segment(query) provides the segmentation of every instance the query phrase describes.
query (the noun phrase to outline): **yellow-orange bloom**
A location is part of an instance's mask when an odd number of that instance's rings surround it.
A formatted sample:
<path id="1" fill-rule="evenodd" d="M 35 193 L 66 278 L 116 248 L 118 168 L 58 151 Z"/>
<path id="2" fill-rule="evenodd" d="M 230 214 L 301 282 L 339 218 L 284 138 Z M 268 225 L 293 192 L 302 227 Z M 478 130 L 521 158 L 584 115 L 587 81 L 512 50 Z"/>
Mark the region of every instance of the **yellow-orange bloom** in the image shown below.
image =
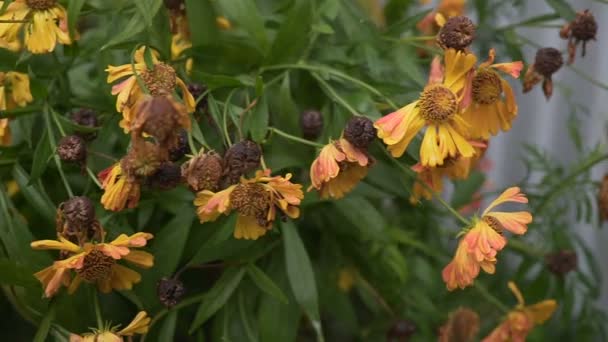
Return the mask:
<path id="1" fill-rule="evenodd" d="M 507 131 L 511 128 L 512 122 L 517 115 L 517 106 L 513 90 L 509 84 L 497 71 L 499 70 L 508 74 L 515 78 L 518 78 L 523 67 L 523 63 L 520 61 L 507 63 L 500 63 L 494 64 L 495 50 L 491 48 L 488 60 L 480 65 L 473 75 L 469 94 L 470 98 L 469 105 L 463 113 L 463 117 L 470 126 L 469 133 L 471 138 L 489 139 L 490 135 L 496 135 L 500 130 Z"/>
<path id="2" fill-rule="evenodd" d="M 277 214 L 277 208 L 290 218 L 298 218 L 300 213 L 299 206 L 304 196 L 300 184 L 290 183 L 291 175 L 270 177 L 270 169 L 263 170 L 257 171 L 253 179 L 241 178 L 240 183 L 231 186 L 224 190 L 217 192 L 206 190 L 198 192 L 194 202 L 201 223 L 214 221 L 222 214 L 228 215 L 231 210 L 236 210 L 238 214 L 234 235 L 236 239 L 257 239 L 271 229 Z"/>
<path id="3" fill-rule="evenodd" d="M 104 192 L 101 198 L 101 202 L 106 210 L 117 211 L 123 210 L 125 208 L 133 208 L 137 206 L 140 196 L 140 184 L 135 180 L 128 176 L 123 169 L 120 162 L 119 162 L 98 173 L 98 177 L 101 181 Z"/>
<path id="4" fill-rule="evenodd" d="M 341 198 L 347 193 L 351 191 L 367 174 L 370 163 L 370 159 L 366 153 L 354 146 L 345 139 L 341 137 L 339 140 L 331 142 L 323 147 L 319 155 L 313 162 L 310 169 L 310 176 L 312 184 L 308 189 L 310 192 L 313 188 L 319 191 L 321 198 Z"/>
<path id="5" fill-rule="evenodd" d="M 0 20 L 6 20 L 25 21 L 23 22 L 4 23 L 0 24 L 0 47 L 7 48 L 11 50 L 16 51 L 21 48 L 21 43 L 19 40 L 19 34 L 23 27 L 25 47 L 32 53 L 37 54 L 49 53 L 53 51 L 57 43 L 68 45 L 73 42 L 68 33 L 67 15 L 65 8 L 60 5 L 56 0 L 14 0 L 7 7 L 5 12 L 0 16 Z M 0 2 L 0 8 L 4 3 Z"/>
<path id="6" fill-rule="evenodd" d="M 542 324 L 552 316 L 557 307 L 557 301 L 550 299 L 526 307 L 522 294 L 513 281 L 507 284 L 519 302 L 514 309 L 509 312 L 501 324 L 494 329 L 482 342 L 525 342 L 528 334 L 537 325 Z"/>
<path id="7" fill-rule="evenodd" d="M 438 57 L 433 60 L 428 84 L 421 94 L 419 99 L 396 111 L 387 115 L 376 121 L 374 125 L 378 131 L 378 136 L 388 145 L 388 149 L 395 158 L 403 154 L 413 138 L 423 127 L 427 127 L 420 149 L 420 161 L 422 165 L 432 167 L 443 164 L 446 158 L 460 155 L 466 158 L 473 156 L 475 152 L 472 145 L 464 137 L 465 132 L 470 128 L 461 115 L 462 103 L 467 75 L 476 62 L 476 57 L 472 54 L 449 49 L 445 51 L 445 68 L 441 68 Z"/>
<path id="8" fill-rule="evenodd" d="M 133 68 L 141 78 L 152 96 L 171 95 L 180 87 L 182 95 L 182 99 L 189 114 L 195 110 L 195 100 L 193 96 L 189 91 L 185 83 L 177 76 L 175 71 L 171 66 L 159 61 L 155 52 L 151 54 L 151 58 L 154 69 L 149 69 L 145 63 L 144 54 L 146 47 L 141 47 L 135 52 L 134 59 L 134 68 L 130 63 L 119 66 L 109 66 L 106 70 L 108 73 L 107 82 L 111 83 L 121 78 L 128 77 L 112 87 L 112 95 L 117 95 L 116 110 L 124 115 L 120 125 L 126 133 L 132 130 L 132 125 L 135 120 L 134 106 L 141 99 L 145 91 L 141 89 L 133 72 Z"/>
<path id="9" fill-rule="evenodd" d="M 0 111 L 9 110 L 19 107 L 23 107 L 34 100 L 30 91 L 30 82 L 28 74 L 10 71 L 8 72 L 0 72 Z M 0 119 L 0 146 L 10 145 L 11 140 L 11 134 L 8 118 Z"/>
<path id="10" fill-rule="evenodd" d="M 504 191 L 482 214 L 481 219 L 475 218 L 473 227 L 467 231 L 460 241 L 453 260 L 443 269 L 442 276 L 449 291 L 458 287 L 462 289 L 472 284 L 479 273 L 480 267 L 487 273 L 493 274 L 495 270 L 496 259 L 497 253 L 505 247 L 507 241 L 503 234 L 503 228 L 515 234 L 522 235 L 527 231 L 527 225 L 532 222 L 532 215 L 527 211 L 511 212 L 505 212 L 491 211 L 495 207 L 505 202 L 528 203 L 527 199 L 518 187 L 511 187 Z"/>
<path id="11" fill-rule="evenodd" d="M 85 243 L 81 246 L 74 244 L 61 236 L 56 240 L 42 240 L 31 242 L 31 248 L 39 250 L 58 250 L 67 252 L 70 256 L 65 259 L 56 261 L 50 266 L 36 273 L 35 277 L 42 283 L 46 297 L 51 297 L 56 294 L 62 285 L 68 287 L 68 292 L 73 293 L 83 280 L 87 282 L 96 284 L 100 292 L 107 293 L 114 289 L 118 290 L 131 289 L 133 285 L 141 280 L 139 273 L 117 263 L 116 260 L 123 259 L 141 268 L 149 268 L 153 266 L 154 257 L 149 253 L 130 249 L 146 246 L 148 240 L 153 238 L 152 234 L 140 232 L 129 236 L 122 234 L 109 243 Z M 71 278 L 71 270 L 76 272 L 75 278 Z"/>
<path id="12" fill-rule="evenodd" d="M 71 334 L 69 342 L 124 342 L 124 336 L 132 337 L 135 334 L 145 334 L 148 332 L 151 319 L 145 311 L 140 311 L 129 325 L 117 332 L 118 327 L 110 327 L 95 331 L 92 333 L 87 333 L 80 335 Z"/>
<path id="13" fill-rule="evenodd" d="M 192 41 L 191 43 L 189 24 L 185 12 L 179 11 L 172 11 L 170 15 L 172 20 L 170 21 L 172 36 L 171 49 L 171 56 L 172 60 L 178 59 L 183 51 L 192 47 Z M 186 72 L 190 74 L 193 64 L 192 58 L 188 58 L 186 62 Z"/>

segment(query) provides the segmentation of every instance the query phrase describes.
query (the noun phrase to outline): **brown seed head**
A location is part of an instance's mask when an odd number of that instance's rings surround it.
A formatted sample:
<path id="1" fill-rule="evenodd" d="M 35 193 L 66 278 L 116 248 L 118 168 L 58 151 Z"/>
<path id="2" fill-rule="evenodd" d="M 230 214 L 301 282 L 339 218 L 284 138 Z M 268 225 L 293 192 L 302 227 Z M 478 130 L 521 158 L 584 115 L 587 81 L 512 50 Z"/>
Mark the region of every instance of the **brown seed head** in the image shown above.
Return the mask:
<path id="1" fill-rule="evenodd" d="M 127 154 L 121 161 L 121 166 L 129 178 L 138 177 L 145 177 L 150 176 L 155 173 L 160 166 L 163 160 L 163 154 L 158 145 L 152 143 L 148 141 L 134 141 L 132 147 Z"/>
<path id="2" fill-rule="evenodd" d="M 480 104 L 493 104 L 500 98 L 502 91 L 501 79 L 497 72 L 489 68 L 482 68 L 476 73 L 472 81 L 472 93 L 473 101 Z"/>
<path id="3" fill-rule="evenodd" d="M 550 78 L 553 74 L 559 70 L 563 64 L 563 59 L 562 55 L 560 51 L 554 48 L 542 48 L 537 51 L 535 59 L 534 68 L 535 71 L 546 78 Z"/>
<path id="4" fill-rule="evenodd" d="M 226 151 L 223 161 L 223 169 L 226 185 L 235 184 L 239 180 L 242 175 L 259 167 L 261 155 L 261 149 L 257 144 L 250 140 L 244 140 L 235 144 Z"/>
<path id="5" fill-rule="evenodd" d="M 163 277 L 157 284 L 157 295 L 161 303 L 167 307 L 172 307 L 179 303 L 182 298 L 185 294 L 186 290 L 183 283 L 178 279 Z"/>
<path id="6" fill-rule="evenodd" d="M 28 7 L 34 10 L 46 10 L 51 8 L 55 6 L 57 2 L 57 0 L 26 0 L 27 7 Z"/>
<path id="7" fill-rule="evenodd" d="M 593 14 L 588 10 L 577 13 L 576 17 L 570 26 L 571 32 L 572 37 L 580 41 L 588 41 L 596 38 L 598 26 Z"/>
<path id="8" fill-rule="evenodd" d="M 314 110 L 309 110 L 301 112 L 300 117 L 300 125 L 302 130 L 303 136 L 307 139 L 313 140 L 319 137 L 322 131 L 323 127 L 323 116 L 321 112 Z"/>
<path id="9" fill-rule="evenodd" d="M 106 279 L 110 276 L 112 266 L 116 263 L 115 259 L 106 255 L 99 250 L 93 248 L 84 258 L 83 265 L 81 269 L 76 269 L 76 271 L 80 277 L 81 277 L 86 281 L 91 283 Z"/>
<path id="10" fill-rule="evenodd" d="M 344 129 L 343 135 L 346 140 L 353 145 L 358 148 L 363 149 L 367 149 L 371 143 L 375 140 L 377 132 L 374 126 L 372 121 L 366 117 L 361 116 L 357 116 L 351 118 L 347 123 Z"/>
<path id="11" fill-rule="evenodd" d="M 264 187 L 264 186 L 258 183 L 249 183 L 245 184 L 238 184 L 230 194 L 230 203 L 232 207 L 237 210 L 240 215 L 257 218 L 259 222 L 265 222 L 270 205 L 270 194 Z"/>
<path id="12" fill-rule="evenodd" d="M 458 50 L 465 50 L 473 41 L 475 37 L 475 26 L 471 20 L 463 15 L 449 18 L 439 32 L 437 40 L 439 45 L 443 48 L 446 49 L 452 48 Z"/>
<path id="13" fill-rule="evenodd" d="M 575 252 L 570 250 L 560 250 L 560 251 L 546 255 L 545 258 L 545 262 L 549 271 L 556 275 L 561 277 L 577 268 L 577 256 Z"/>
<path id="14" fill-rule="evenodd" d="M 183 164 L 181 173 L 186 182 L 189 186 L 191 190 L 196 192 L 204 190 L 217 191 L 222 175 L 222 159 L 215 152 L 211 151 L 211 152 L 197 155 L 187 162 Z"/>
<path id="15" fill-rule="evenodd" d="M 154 65 L 154 69 L 151 70 L 147 69 L 140 75 L 151 94 L 155 96 L 171 94 L 175 88 L 177 79 L 175 70 L 170 66 L 161 62 Z"/>
<path id="16" fill-rule="evenodd" d="M 420 96 L 419 105 L 421 115 L 427 122 L 440 123 L 450 120 L 456 113 L 458 106 L 457 96 L 445 86 L 436 84 L 436 85 L 427 86 Z"/>
<path id="17" fill-rule="evenodd" d="M 62 138 L 58 144 L 57 148 L 57 152 L 61 160 L 67 162 L 72 162 L 81 163 L 85 161 L 87 156 L 87 152 L 86 145 L 85 141 L 80 137 L 76 135 L 70 135 Z"/>
<path id="18" fill-rule="evenodd" d="M 181 174 L 181 170 L 180 166 L 174 163 L 170 162 L 165 162 L 160 165 L 156 172 L 147 178 L 147 182 L 148 186 L 161 190 L 169 190 L 174 188 L 180 184 L 182 180 Z"/>
<path id="19" fill-rule="evenodd" d="M 503 233 L 503 226 L 495 217 L 486 215 L 482 219 L 485 223 L 493 229 L 493 230 L 502 235 Z"/>

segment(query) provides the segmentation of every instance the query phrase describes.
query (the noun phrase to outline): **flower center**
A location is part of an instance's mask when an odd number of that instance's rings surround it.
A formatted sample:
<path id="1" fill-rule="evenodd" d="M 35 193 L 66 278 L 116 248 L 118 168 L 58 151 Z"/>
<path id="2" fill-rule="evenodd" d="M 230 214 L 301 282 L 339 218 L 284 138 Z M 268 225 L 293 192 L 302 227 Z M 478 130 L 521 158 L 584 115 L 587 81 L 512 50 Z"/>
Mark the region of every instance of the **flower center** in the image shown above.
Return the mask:
<path id="1" fill-rule="evenodd" d="M 472 94 L 474 102 L 482 104 L 493 104 L 500 98 L 502 91 L 501 81 L 499 75 L 495 71 L 485 68 L 479 70 L 473 79 L 472 84 Z"/>
<path id="2" fill-rule="evenodd" d="M 503 233 L 503 227 L 501 223 L 495 217 L 491 216 L 484 216 L 482 219 L 486 224 L 490 226 L 493 230 L 502 235 Z"/>
<path id="3" fill-rule="evenodd" d="M 458 105 L 456 95 L 451 90 L 444 86 L 440 85 L 433 85 L 426 88 L 421 95 L 419 102 L 420 113 L 425 120 L 435 123 L 441 123 L 450 120 L 456 113 Z"/>
<path id="4" fill-rule="evenodd" d="M 46 10 L 51 8 L 55 6 L 57 2 L 57 0 L 26 0 L 27 6 L 32 9 L 35 10 Z"/>
<path id="5" fill-rule="evenodd" d="M 154 70 L 147 70 L 141 74 L 143 80 L 151 94 L 155 96 L 162 95 L 170 94 L 175 89 L 176 83 L 176 73 L 174 69 L 170 66 L 164 63 L 159 63 L 154 65 Z"/>
<path id="6" fill-rule="evenodd" d="M 244 216 L 256 217 L 259 220 L 265 220 L 270 204 L 270 194 L 261 184 L 255 183 L 250 183 L 248 184 L 241 184 L 237 185 L 230 195 L 230 200 L 232 207 L 236 209 L 238 213 Z"/>
<path id="7" fill-rule="evenodd" d="M 101 280 L 107 279 L 110 275 L 112 266 L 115 264 L 115 260 L 113 258 L 106 255 L 102 252 L 98 250 L 94 249 L 85 256 L 82 268 L 76 271 L 85 281 L 90 282 L 95 282 Z"/>

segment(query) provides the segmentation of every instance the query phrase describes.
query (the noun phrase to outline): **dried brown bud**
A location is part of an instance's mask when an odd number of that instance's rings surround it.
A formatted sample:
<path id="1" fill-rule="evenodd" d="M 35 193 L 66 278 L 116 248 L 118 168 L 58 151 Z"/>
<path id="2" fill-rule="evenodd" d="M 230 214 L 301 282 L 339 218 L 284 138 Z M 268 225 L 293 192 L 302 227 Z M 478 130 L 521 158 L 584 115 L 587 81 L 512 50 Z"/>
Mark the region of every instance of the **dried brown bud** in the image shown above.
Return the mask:
<path id="1" fill-rule="evenodd" d="M 225 153 L 223 161 L 223 174 L 227 185 L 233 184 L 239 181 L 240 177 L 250 171 L 254 170 L 260 165 L 261 151 L 260 147 L 252 141 L 248 140 L 244 140 L 233 145 Z"/>
<path id="2" fill-rule="evenodd" d="M 169 190 L 174 188 L 181 183 L 182 179 L 181 172 L 181 168 L 177 164 L 170 162 L 166 162 L 161 164 L 158 168 L 155 173 L 154 173 L 146 179 L 148 186 L 161 190 Z"/>
<path id="3" fill-rule="evenodd" d="M 187 86 L 189 91 L 193 96 L 195 100 L 199 98 L 207 89 L 207 87 L 203 85 L 195 83 L 191 83 Z M 206 97 L 204 97 L 198 102 L 196 106 L 196 110 L 200 112 L 205 112 L 207 108 L 207 101 Z"/>
<path id="4" fill-rule="evenodd" d="M 576 17 L 571 24 L 571 34 L 573 38 L 580 41 L 584 41 L 595 40 L 598 28 L 598 26 L 593 14 L 587 9 L 587 10 L 577 13 Z"/>
<path id="5" fill-rule="evenodd" d="M 601 219 L 604 221 L 608 220 L 608 174 L 606 174 L 603 178 L 603 179 L 600 186 L 598 197 L 598 206 Z"/>
<path id="6" fill-rule="evenodd" d="M 163 277 L 157 284 L 157 295 L 161 303 L 167 307 L 172 307 L 176 305 L 186 293 L 186 290 L 183 284 L 179 279 L 169 278 Z"/>
<path id="7" fill-rule="evenodd" d="M 76 135 L 70 135 L 62 138 L 58 144 L 57 148 L 57 152 L 61 160 L 67 162 L 73 162 L 81 164 L 85 162 L 87 155 L 86 143 L 82 138 Z"/>
<path id="8" fill-rule="evenodd" d="M 191 190 L 196 192 L 204 190 L 217 191 L 222 175 L 222 159 L 214 152 L 212 151 L 208 153 L 201 153 L 182 165 L 182 169 L 181 173 L 186 182 L 189 186 Z"/>
<path id="9" fill-rule="evenodd" d="M 377 132 L 374 126 L 372 121 L 366 117 L 361 116 L 357 116 L 350 119 L 347 123 L 344 129 L 343 135 L 346 140 L 356 147 L 363 149 L 367 149 L 370 144 L 375 140 Z"/>
<path id="10" fill-rule="evenodd" d="M 82 196 L 75 196 L 64 202 L 59 205 L 60 214 L 62 219 L 65 223 L 65 227 L 70 232 L 86 231 L 95 221 L 95 209 L 93 203 L 89 198 Z"/>
<path id="11" fill-rule="evenodd" d="M 177 161 L 187 154 L 191 152 L 189 147 L 188 140 L 187 132 L 183 129 L 179 131 L 177 141 L 175 147 L 169 150 L 169 159 L 172 161 Z"/>
<path id="12" fill-rule="evenodd" d="M 300 123 L 303 135 L 307 139 L 313 140 L 319 137 L 322 131 L 323 127 L 323 116 L 321 112 L 314 110 L 308 110 L 300 113 Z"/>
<path id="13" fill-rule="evenodd" d="M 480 321 L 479 315 L 474 311 L 467 308 L 460 308 L 450 314 L 447 323 L 440 328 L 439 342 L 465 342 L 472 341 L 479 331 Z"/>
<path id="14" fill-rule="evenodd" d="M 538 50 L 535 57 L 534 70 L 538 73 L 546 78 L 549 78 L 562 67 L 563 63 L 563 59 L 562 55 L 560 51 L 554 48 L 542 48 Z"/>
<path id="15" fill-rule="evenodd" d="M 545 258 L 545 262 L 549 271 L 558 276 L 563 276 L 573 270 L 577 268 L 577 256 L 575 252 L 570 250 L 560 250 L 560 251 L 546 255 Z"/>
<path id="16" fill-rule="evenodd" d="M 416 325 L 412 321 L 403 319 L 394 322 L 387 333 L 387 342 L 405 342 L 409 341 L 410 337 L 416 332 Z"/>
<path id="17" fill-rule="evenodd" d="M 98 126 L 98 122 L 97 115 L 96 111 L 87 108 L 83 108 L 76 111 L 72 112 L 71 116 L 71 120 L 75 123 L 79 125 L 94 128 Z M 78 135 L 87 141 L 90 141 L 96 138 L 97 134 L 96 132 L 86 133 L 78 132 L 77 135 Z"/>
<path id="18" fill-rule="evenodd" d="M 465 50 L 473 41 L 475 37 L 475 25 L 467 16 L 457 16 L 449 18 L 439 32 L 437 39 L 438 44 L 444 49 L 448 49 L 452 48 L 458 50 Z"/>
<path id="19" fill-rule="evenodd" d="M 178 144 L 180 128 L 190 128 L 190 122 L 186 107 L 182 104 L 174 100 L 172 96 L 169 95 L 165 96 L 147 96 L 136 105 L 134 111 L 136 118 L 132 126 L 133 131 L 136 132 L 136 137 L 142 133 L 146 133 L 154 137 L 161 146 L 166 149 L 174 148 Z"/>

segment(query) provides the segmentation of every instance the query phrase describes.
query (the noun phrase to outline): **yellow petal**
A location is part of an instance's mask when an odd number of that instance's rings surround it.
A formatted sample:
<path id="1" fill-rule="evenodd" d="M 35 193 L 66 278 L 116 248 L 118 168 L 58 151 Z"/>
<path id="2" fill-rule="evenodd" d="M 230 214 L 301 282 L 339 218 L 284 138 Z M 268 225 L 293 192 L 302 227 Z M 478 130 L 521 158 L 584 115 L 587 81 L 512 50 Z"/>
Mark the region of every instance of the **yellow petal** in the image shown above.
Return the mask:
<path id="1" fill-rule="evenodd" d="M 149 324 L 151 320 L 147 315 L 146 311 L 140 311 L 128 326 L 121 330 L 117 332 L 118 335 L 125 336 L 131 336 L 135 334 L 146 334 L 149 328 Z"/>
<path id="2" fill-rule="evenodd" d="M 237 239 L 255 240 L 267 233 L 267 229 L 259 225 L 256 218 L 246 216 L 238 215 L 234 233 L 234 237 Z"/>

